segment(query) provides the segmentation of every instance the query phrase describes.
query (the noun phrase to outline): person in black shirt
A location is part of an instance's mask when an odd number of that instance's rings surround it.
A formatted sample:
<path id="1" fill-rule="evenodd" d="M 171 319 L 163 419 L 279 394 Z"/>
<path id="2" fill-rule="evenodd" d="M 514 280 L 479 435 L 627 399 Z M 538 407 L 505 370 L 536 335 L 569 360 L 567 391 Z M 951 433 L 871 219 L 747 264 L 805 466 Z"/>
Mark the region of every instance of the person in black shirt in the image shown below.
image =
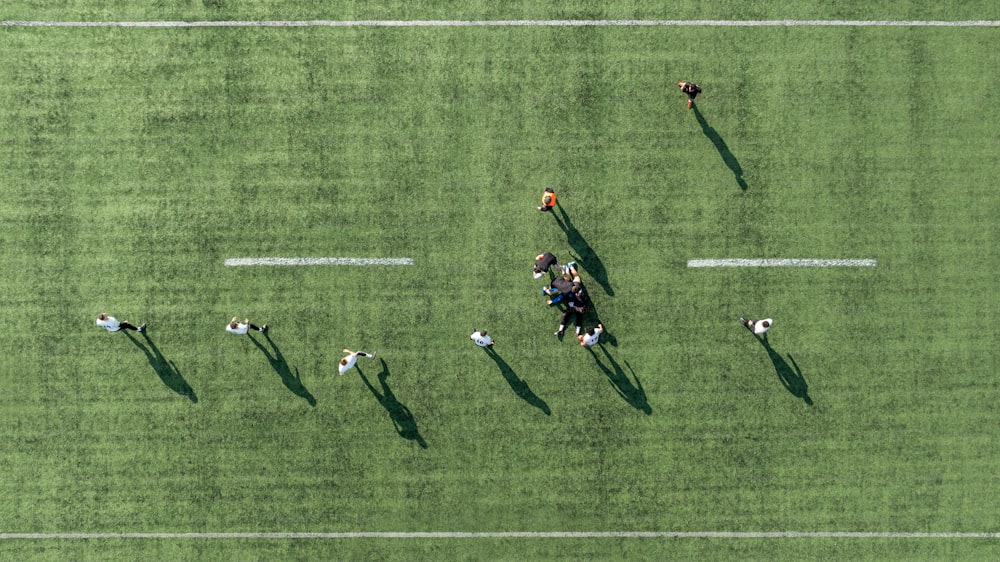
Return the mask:
<path id="1" fill-rule="evenodd" d="M 559 264 L 556 256 L 550 252 L 548 252 L 536 256 L 536 261 L 533 270 L 534 278 L 539 279 L 553 267 L 560 269 L 561 267 Z"/>
<path id="2" fill-rule="evenodd" d="M 692 82 L 678 82 L 677 84 L 683 93 L 688 95 L 688 107 L 690 110 L 693 106 L 694 101 L 698 94 L 700 94 L 702 90 L 699 86 Z"/>
<path id="3" fill-rule="evenodd" d="M 577 271 L 575 262 L 569 262 L 563 269 L 563 275 L 555 278 L 548 288 L 542 288 L 542 295 L 553 297 L 546 302 L 550 306 L 562 301 L 570 294 L 575 286 L 582 286 L 581 280 Z"/>
<path id="4" fill-rule="evenodd" d="M 575 321 L 575 332 L 578 337 L 582 327 L 584 314 L 586 313 L 590 304 L 589 298 L 582 284 L 575 283 L 567 298 L 567 307 L 563 314 L 559 328 L 554 334 L 560 336 L 564 335 L 565 326 L 572 317 Z"/>

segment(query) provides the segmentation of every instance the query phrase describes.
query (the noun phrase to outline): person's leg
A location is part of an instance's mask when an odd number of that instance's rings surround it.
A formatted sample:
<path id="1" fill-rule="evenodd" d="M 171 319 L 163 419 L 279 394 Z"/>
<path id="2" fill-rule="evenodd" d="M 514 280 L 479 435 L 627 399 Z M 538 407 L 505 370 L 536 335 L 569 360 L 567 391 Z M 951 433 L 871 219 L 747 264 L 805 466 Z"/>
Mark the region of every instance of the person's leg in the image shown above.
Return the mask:
<path id="1" fill-rule="evenodd" d="M 265 332 L 267 330 L 267 326 L 265 323 L 264 325 L 259 327 L 255 325 L 252 323 L 248 323 L 249 328 L 253 330 L 261 332 Z"/>
<path id="2" fill-rule="evenodd" d="M 555 334 L 560 336 L 564 334 L 565 327 L 573 314 L 574 314 L 572 308 L 567 308 L 563 313 L 560 324 L 558 330 Z"/>
<path id="3" fill-rule="evenodd" d="M 578 337 L 580 334 L 583 322 L 584 313 L 576 311 L 575 314 L 575 332 Z"/>
<path id="4" fill-rule="evenodd" d="M 137 327 L 127 321 L 122 321 L 119 325 L 120 328 L 135 331 L 141 331 L 145 328 L 145 324 L 139 327 Z"/>

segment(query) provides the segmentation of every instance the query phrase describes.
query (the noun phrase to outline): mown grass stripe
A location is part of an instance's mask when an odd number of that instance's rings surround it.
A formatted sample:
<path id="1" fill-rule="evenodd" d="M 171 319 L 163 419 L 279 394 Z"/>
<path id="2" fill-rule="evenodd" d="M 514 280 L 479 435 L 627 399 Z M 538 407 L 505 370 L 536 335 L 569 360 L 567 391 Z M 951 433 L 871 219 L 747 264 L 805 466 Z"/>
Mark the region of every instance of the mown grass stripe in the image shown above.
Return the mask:
<path id="1" fill-rule="evenodd" d="M 687 262 L 688 268 L 733 267 L 876 267 L 876 260 L 872 259 L 692 259 Z"/>
<path id="2" fill-rule="evenodd" d="M 296 258 L 265 257 L 261 258 L 229 258 L 224 261 L 226 266 L 300 266 L 333 265 L 363 266 L 372 265 L 413 265 L 413 258 L 342 258 L 336 257 L 314 258 Z"/>
<path id="3" fill-rule="evenodd" d="M 534 27 L 645 26 L 715 27 L 788 27 L 811 26 L 856 27 L 1000 27 L 1000 20 L 935 21 L 917 20 L 643 20 L 621 19 L 617 20 L 336 20 L 242 21 L 236 20 L 214 21 L 39 21 L 9 20 L 0 22 L 2 27 L 125 27 L 148 28 L 235 27 L 516 27 L 520 26 Z"/>
<path id="4" fill-rule="evenodd" d="M 1000 539 L 1000 533 L 950 532 L 806 532 L 790 531 L 762 532 L 697 532 L 612 531 L 606 532 L 286 532 L 152 533 L 0 533 L 0 540 L 49 540 L 54 539 L 77 540 L 108 539 L 354 539 L 365 538 L 388 539 L 539 538 L 699 538 L 756 539 L 791 538 L 904 539 Z"/>

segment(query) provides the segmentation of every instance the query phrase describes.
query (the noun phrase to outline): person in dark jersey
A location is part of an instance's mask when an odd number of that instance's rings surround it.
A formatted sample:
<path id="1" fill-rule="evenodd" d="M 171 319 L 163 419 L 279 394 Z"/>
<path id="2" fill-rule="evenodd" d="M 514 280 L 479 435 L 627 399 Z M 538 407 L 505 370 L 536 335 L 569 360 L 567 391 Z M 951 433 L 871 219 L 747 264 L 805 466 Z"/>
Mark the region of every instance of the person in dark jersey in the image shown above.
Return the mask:
<path id="1" fill-rule="evenodd" d="M 685 82 L 676 83 L 682 92 L 688 95 L 688 103 L 687 108 L 692 109 L 695 98 L 703 91 L 697 84 L 691 82 Z"/>
<path id="2" fill-rule="evenodd" d="M 539 279 L 553 267 L 557 270 L 561 269 L 556 256 L 550 252 L 547 252 L 536 256 L 533 270 L 534 278 Z"/>
<path id="3" fill-rule="evenodd" d="M 554 335 L 562 336 L 570 319 L 575 320 L 575 334 L 579 336 L 582 328 L 584 315 L 588 310 L 590 303 L 589 297 L 586 292 L 582 284 L 575 284 L 572 290 L 569 294 L 566 301 L 567 307 L 563 314 L 559 327 Z"/>

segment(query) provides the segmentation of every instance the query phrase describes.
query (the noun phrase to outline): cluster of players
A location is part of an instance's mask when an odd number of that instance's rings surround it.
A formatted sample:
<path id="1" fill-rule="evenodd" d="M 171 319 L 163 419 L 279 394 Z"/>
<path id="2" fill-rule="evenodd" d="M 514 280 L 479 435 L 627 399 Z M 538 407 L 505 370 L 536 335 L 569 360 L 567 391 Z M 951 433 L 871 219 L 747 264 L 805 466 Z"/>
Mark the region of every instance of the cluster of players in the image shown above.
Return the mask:
<path id="1" fill-rule="evenodd" d="M 560 265 L 557 256 L 550 252 L 536 255 L 533 270 L 533 279 L 540 279 L 547 274 L 551 275 L 551 282 L 540 291 L 543 296 L 549 297 L 546 302 L 549 307 L 558 306 L 562 307 L 562 317 L 555 335 L 561 338 L 565 333 L 566 326 L 572 321 L 575 326 L 575 336 L 585 348 L 598 344 L 600 336 L 604 331 L 603 323 L 583 328 L 583 324 L 586 313 L 592 308 L 589 295 L 580 278 L 576 262 L 569 262 L 565 265 Z M 489 349 L 496 343 L 486 330 L 474 328 L 470 337 L 478 346 Z M 541 205 L 536 208 L 541 212 L 551 212 L 556 204 L 557 196 L 552 188 L 546 188 L 542 194 Z"/>
<path id="2" fill-rule="evenodd" d="M 586 289 L 582 283 L 574 261 L 561 266 L 556 256 L 549 251 L 536 256 L 533 271 L 534 279 L 539 279 L 548 273 L 553 276 L 550 283 L 541 289 L 541 295 L 549 297 L 545 303 L 550 307 L 563 306 L 562 319 L 554 335 L 561 337 L 565 334 L 566 327 L 572 319 L 575 326 L 575 335 L 582 346 L 588 347 L 597 344 L 604 328 L 601 323 L 583 328 L 584 317 L 591 307 L 591 301 Z M 474 328 L 470 337 L 479 347 L 490 348 L 496 343 L 487 331 Z M 551 194 L 551 189 L 545 191 Z"/>

